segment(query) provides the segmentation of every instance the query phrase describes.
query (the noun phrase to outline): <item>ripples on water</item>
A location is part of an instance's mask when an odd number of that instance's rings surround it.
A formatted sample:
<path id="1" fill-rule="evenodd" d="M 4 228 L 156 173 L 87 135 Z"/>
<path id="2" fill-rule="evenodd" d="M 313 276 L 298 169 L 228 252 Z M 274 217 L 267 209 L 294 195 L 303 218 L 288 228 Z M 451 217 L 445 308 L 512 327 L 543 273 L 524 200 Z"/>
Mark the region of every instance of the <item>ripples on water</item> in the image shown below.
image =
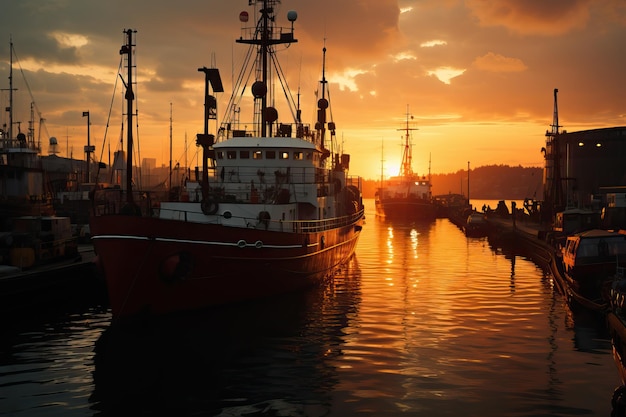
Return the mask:
<path id="1" fill-rule="evenodd" d="M 612 390 L 620 384 L 602 319 L 580 312 L 574 315 L 553 288 L 551 277 L 526 259 L 499 248 L 492 248 L 486 239 L 468 239 L 445 219 L 424 225 L 383 223 L 370 212 L 355 257 L 328 285 L 298 295 L 169 318 L 130 328 L 109 325 L 111 314 L 93 307 L 72 313 L 62 312 L 5 328 L 0 359 L 0 414 L 13 416 L 154 415 L 168 413 L 172 415 L 344 416 L 359 415 L 384 416 L 406 415 L 427 416 L 609 416 Z"/>

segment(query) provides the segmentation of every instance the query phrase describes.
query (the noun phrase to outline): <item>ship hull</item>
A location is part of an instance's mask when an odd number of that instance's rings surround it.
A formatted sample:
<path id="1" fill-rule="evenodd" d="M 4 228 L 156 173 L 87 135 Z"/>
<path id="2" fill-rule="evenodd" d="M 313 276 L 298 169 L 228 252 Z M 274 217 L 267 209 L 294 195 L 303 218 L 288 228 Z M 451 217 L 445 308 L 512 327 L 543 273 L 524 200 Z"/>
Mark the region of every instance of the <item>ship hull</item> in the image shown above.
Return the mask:
<path id="1" fill-rule="evenodd" d="M 119 318 L 142 314 L 156 315 L 248 300 L 299 290 L 321 282 L 353 255 L 360 233 L 362 219 L 340 227 L 313 233 L 281 232 L 232 227 L 216 224 L 201 224 L 148 217 L 113 215 L 93 217 L 91 221 L 91 231 L 98 264 L 106 278 L 110 303 L 114 317 Z"/>
<path id="2" fill-rule="evenodd" d="M 434 220 L 437 215 L 437 206 L 430 201 L 421 199 L 399 198 L 398 198 L 380 200 L 380 199 L 375 200 L 376 215 L 390 219 L 415 220 Z"/>

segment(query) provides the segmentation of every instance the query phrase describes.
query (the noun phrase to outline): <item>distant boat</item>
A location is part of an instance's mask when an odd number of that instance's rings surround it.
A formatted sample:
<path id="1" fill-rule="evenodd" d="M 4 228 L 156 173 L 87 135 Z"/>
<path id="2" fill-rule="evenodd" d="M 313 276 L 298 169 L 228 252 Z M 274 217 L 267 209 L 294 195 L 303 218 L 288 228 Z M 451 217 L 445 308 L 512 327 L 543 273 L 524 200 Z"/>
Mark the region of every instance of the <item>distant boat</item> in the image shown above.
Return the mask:
<path id="1" fill-rule="evenodd" d="M 202 175 L 198 181 L 188 180 L 181 201 L 166 201 L 155 204 L 146 193 L 140 198 L 133 197 L 133 193 L 116 190 L 97 190 L 94 195 L 94 212 L 91 218 L 91 235 L 107 284 L 114 320 L 143 314 L 157 315 L 287 293 L 320 283 L 331 275 L 353 255 L 364 221 L 364 209 L 361 193 L 362 179 L 348 175 L 349 155 L 339 152 L 335 139 L 335 123 L 326 119 L 329 104 L 326 79 L 322 77 L 318 107 L 318 118 L 314 129 L 301 122 L 298 106 L 293 123 L 277 123 L 278 115 L 270 95 L 283 89 L 271 87 L 268 65 L 275 64 L 275 45 L 294 43 L 293 24 L 297 17 L 294 11 L 288 12 L 291 28 L 277 28 L 274 13 L 277 0 L 258 0 L 250 3 L 259 9 L 260 17 L 255 25 L 243 29 L 250 37 L 237 39 L 256 51 L 257 72 L 243 69 L 233 95 L 234 100 L 240 97 L 249 73 L 259 77 L 247 91 L 254 93 L 255 123 L 239 123 L 237 110 L 233 120 L 225 120 L 215 136 L 208 131 L 209 121 L 216 119 L 216 100 L 209 92 L 210 85 L 215 93 L 223 91 L 218 69 L 200 68 L 205 74 L 205 118 L 204 133 L 197 136 L 197 144 L 203 148 Z M 121 50 L 132 58 L 132 33 L 129 29 L 127 43 Z M 246 25 L 248 14 L 243 11 L 239 19 Z M 239 109 L 238 104 L 231 102 L 227 109 Z M 132 162 L 132 148 L 128 148 L 128 157 Z"/>
<path id="2" fill-rule="evenodd" d="M 465 235 L 469 237 L 480 237 L 487 236 L 488 232 L 489 224 L 486 217 L 484 213 L 474 212 L 469 214 L 463 227 Z"/>
<path id="3" fill-rule="evenodd" d="M 405 131 L 405 140 L 401 166 L 399 175 L 385 180 L 381 178 L 381 185 L 375 193 L 375 207 L 377 215 L 388 219 L 409 220 L 433 220 L 437 217 L 438 207 L 433 200 L 430 176 L 420 176 L 413 172 L 412 163 L 412 150 L 411 133 L 412 129 L 409 125 L 409 115 L 407 111 Z"/>

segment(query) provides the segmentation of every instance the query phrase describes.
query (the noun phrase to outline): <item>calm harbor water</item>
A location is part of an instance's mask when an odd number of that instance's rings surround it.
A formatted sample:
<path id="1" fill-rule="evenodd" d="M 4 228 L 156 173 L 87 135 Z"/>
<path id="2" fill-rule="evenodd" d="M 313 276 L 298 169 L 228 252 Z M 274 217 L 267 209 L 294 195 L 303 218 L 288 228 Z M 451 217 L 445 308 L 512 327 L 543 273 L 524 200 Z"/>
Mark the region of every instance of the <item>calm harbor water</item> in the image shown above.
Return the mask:
<path id="1" fill-rule="evenodd" d="M 485 239 L 468 239 L 445 218 L 428 224 L 392 224 L 374 217 L 372 201 L 367 201 L 368 214 L 356 255 L 328 285 L 297 295 L 168 318 L 129 329 L 110 325 L 110 312 L 94 303 L 69 304 L 26 321 L 16 315 L 4 318 L 0 349 L 0 416 L 115 416 L 120 415 L 311 416 L 610 416 L 612 392 L 620 383 L 602 318 L 580 311 L 572 313 L 546 273 L 510 248 L 495 248 Z"/>

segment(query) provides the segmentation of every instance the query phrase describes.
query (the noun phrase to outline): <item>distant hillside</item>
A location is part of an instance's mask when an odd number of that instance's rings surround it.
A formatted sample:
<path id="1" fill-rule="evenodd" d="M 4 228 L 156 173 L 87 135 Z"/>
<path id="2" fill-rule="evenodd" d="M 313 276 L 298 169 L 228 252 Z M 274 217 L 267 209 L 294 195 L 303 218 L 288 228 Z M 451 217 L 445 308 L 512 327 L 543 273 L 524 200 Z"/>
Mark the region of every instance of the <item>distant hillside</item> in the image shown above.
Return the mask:
<path id="1" fill-rule="evenodd" d="M 506 165 L 492 165 L 473 168 L 470 172 L 470 195 L 471 199 L 495 200 L 506 199 L 522 200 L 528 197 L 540 199 L 543 197 L 543 187 L 542 183 L 543 169 L 538 167 L 528 168 L 519 166 L 513 167 Z M 433 195 L 456 193 L 467 195 L 467 170 L 460 170 L 454 173 L 432 175 Z M 373 198 L 376 188 L 380 186 L 380 180 L 364 180 L 364 198 Z"/>

